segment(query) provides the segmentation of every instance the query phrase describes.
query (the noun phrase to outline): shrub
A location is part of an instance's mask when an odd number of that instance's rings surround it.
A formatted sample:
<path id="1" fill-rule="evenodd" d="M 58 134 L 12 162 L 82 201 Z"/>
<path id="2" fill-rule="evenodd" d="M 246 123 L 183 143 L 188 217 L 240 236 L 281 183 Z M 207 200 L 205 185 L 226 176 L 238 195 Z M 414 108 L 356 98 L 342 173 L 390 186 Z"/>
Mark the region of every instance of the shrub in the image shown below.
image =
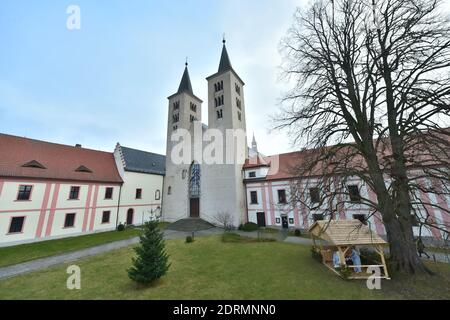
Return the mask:
<path id="1" fill-rule="evenodd" d="M 336 271 L 338 271 L 342 277 L 342 278 L 347 279 L 348 279 L 351 274 L 351 272 L 350 268 L 346 265 L 341 265 L 340 267 L 336 268 Z"/>
<path id="2" fill-rule="evenodd" d="M 168 256 L 165 251 L 165 244 L 162 231 L 158 227 L 158 223 L 155 221 L 149 221 L 144 224 L 142 232 L 140 236 L 140 245 L 133 250 L 136 252 L 136 257 L 132 259 L 133 266 L 128 269 L 128 274 L 131 279 L 142 284 L 148 284 L 161 277 L 165 274 L 170 266 L 168 260 Z"/>
<path id="3" fill-rule="evenodd" d="M 194 240 L 192 236 L 187 236 L 186 239 L 186 243 L 192 243 Z"/>
<path id="4" fill-rule="evenodd" d="M 238 228 L 238 230 L 243 230 L 243 224 L 240 224 Z"/>
<path id="5" fill-rule="evenodd" d="M 242 226 L 242 230 L 248 232 L 254 231 L 258 230 L 259 227 L 258 226 L 256 223 L 248 222 L 246 223 Z"/>
<path id="6" fill-rule="evenodd" d="M 323 259 L 322 255 L 319 251 L 314 248 L 311 248 L 311 250 L 312 258 L 320 263 L 322 263 Z"/>
<path id="7" fill-rule="evenodd" d="M 295 236 L 300 237 L 301 235 L 301 231 L 299 229 L 295 229 L 294 234 Z"/>
<path id="8" fill-rule="evenodd" d="M 360 253 L 361 264 L 366 265 L 374 264 L 375 263 L 379 263 L 380 259 L 380 258 L 379 254 L 374 251 L 367 249 L 362 249 L 361 248 Z"/>
<path id="9" fill-rule="evenodd" d="M 120 232 L 125 230 L 125 225 L 121 223 L 117 226 L 117 230 L 120 231 Z"/>

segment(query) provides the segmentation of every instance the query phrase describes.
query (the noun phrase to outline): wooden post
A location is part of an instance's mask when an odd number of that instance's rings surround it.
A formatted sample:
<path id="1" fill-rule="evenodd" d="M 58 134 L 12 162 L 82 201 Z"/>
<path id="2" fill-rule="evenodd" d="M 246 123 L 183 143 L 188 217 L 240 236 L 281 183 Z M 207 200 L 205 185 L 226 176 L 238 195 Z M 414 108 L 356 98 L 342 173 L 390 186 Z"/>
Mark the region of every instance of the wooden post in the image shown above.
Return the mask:
<path id="1" fill-rule="evenodd" d="M 383 247 L 380 245 L 378 246 L 376 246 L 378 250 L 377 250 L 380 256 L 382 264 L 384 269 L 384 273 L 387 279 L 388 277 L 389 279 L 389 274 L 387 268 L 385 260 Z"/>
<path id="2" fill-rule="evenodd" d="M 317 247 L 316 244 L 315 238 L 313 234 L 311 232 L 311 238 L 313 243 L 313 247 L 316 248 Z"/>
<path id="3" fill-rule="evenodd" d="M 337 246 L 340 258 L 340 265 L 346 265 L 345 254 L 345 253 L 340 246 Z"/>

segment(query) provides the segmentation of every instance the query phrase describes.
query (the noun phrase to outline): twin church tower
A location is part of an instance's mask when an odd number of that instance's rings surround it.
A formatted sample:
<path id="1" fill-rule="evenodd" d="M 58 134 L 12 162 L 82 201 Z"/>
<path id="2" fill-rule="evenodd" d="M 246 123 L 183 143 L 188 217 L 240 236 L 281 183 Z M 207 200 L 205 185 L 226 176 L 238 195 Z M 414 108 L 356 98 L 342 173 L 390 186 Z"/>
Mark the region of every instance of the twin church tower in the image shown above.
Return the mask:
<path id="1" fill-rule="evenodd" d="M 231 218 L 231 222 L 235 227 L 246 221 L 246 201 L 242 170 L 243 162 L 236 159 L 246 159 L 248 155 L 246 132 L 245 103 L 244 96 L 244 83 L 232 66 L 229 58 L 224 40 L 218 71 L 206 79 L 208 83 L 208 126 L 202 124 L 201 114 L 203 101 L 194 94 L 189 75 L 187 63 L 177 92 L 169 97 L 166 161 L 166 175 L 164 181 L 163 220 L 171 222 L 187 218 L 201 218 L 212 223 L 218 224 L 221 216 L 227 215 Z M 217 138 L 218 133 L 223 138 L 223 146 L 218 144 L 224 155 L 217 157 L 218 161 L 205 161 L 201 154 L 220 155 L 220 150 L 212 150 L 211 145 Z M 235 153 L 234 161 L 225 161 L 226 155 L 233 149 Z M 227 139 L 232 132 L 244 137 L 239 143 L 238 139 Z M 180 158 L 185 159 L 180 164 Z"/>

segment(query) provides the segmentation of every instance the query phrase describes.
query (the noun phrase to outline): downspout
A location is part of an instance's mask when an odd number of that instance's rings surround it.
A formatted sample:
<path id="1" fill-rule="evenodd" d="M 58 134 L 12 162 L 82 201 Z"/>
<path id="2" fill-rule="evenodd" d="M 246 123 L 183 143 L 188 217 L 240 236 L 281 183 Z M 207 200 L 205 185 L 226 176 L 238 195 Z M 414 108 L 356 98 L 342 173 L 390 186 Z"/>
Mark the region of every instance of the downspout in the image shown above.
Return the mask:
<path id="1" fill-rule="evenodd" d="M 246 218 L 246 219 L 245 223 L 249 222 L 248 209 L 248 203 L 247 190 L 246 186 L 247 184 L 245 180 L 245 171 L 243 168 L 243 178 L 244 190 L 245 196 L 244 194 L 245 202 Z"/>
<path id="2" fill-rule="evenodd" d="M 120 186 L 119 192 L 119 196 L 117 208 L 116 221 L 116 231 L 118 227 L 119 212 L 120 210 L 121 194 L 121 193 L 123 182 Z"/>
<path id="3" fill-rule="evenodd" d="M 165 221 L 164 218 L 163 204 L 165 192 L 165 173 L 163 176 L 163 180 L 161 194 L 160 198 L 161 204 L 161 216 L 160 221 L 164 222 Z"/>

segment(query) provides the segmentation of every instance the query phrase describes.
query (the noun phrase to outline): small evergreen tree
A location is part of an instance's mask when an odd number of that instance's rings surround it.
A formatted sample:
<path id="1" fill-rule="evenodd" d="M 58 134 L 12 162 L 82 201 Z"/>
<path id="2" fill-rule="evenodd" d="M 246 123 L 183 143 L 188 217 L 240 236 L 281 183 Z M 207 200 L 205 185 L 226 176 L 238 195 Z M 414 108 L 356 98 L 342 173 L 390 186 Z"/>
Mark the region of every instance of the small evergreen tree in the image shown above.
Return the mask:
<path id="1" fill-rule="evenodd" d="M 131 279 L 142 284 L 148 284 L 165 275 L 170 265 L 168 262 L 168 256 L 165 251 L 165 244 L 162 231 L 158 227 L 158 221 L 151 221 L 144 224 L 142 232 L 140 236 L 140 246 L 135 248 L 136 256 L 132 260 L 133 266 L 128 269 L 128 274 Z"/>

